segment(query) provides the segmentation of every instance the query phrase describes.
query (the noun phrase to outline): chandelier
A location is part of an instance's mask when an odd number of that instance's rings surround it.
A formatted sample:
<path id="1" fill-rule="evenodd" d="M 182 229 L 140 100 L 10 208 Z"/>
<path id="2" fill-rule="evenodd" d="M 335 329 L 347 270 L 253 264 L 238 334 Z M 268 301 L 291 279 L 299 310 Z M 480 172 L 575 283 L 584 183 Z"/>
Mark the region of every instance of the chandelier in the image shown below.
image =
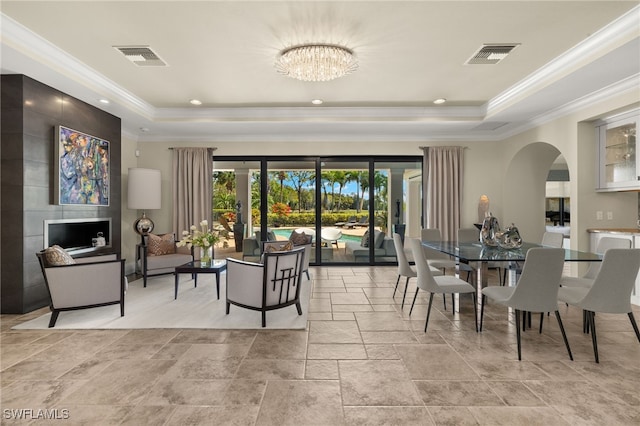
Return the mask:
<path id="1" fill-rule="evenodd" d="M 278 72 L 284 75 L 303 81 L 329 81 L 354 72 L 358 67 L 357 61 L 352 51 L 344 47 L 335 45 L 317 44 L 307 44 L 288 48 L 282 51 L 277 58 L 275 66 Z"/>

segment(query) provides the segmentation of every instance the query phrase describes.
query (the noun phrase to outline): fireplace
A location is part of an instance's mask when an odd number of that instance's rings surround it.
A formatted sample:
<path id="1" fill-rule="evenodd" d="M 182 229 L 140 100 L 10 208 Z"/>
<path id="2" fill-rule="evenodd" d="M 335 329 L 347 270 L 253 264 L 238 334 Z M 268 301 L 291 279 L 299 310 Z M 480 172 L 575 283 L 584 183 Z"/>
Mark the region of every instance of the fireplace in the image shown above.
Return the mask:
<path id="1" fill-rule="evenodd" d="M 44 220 L 44 249 L 53 245 L 58 245 L 72 254 L 76 254 L 93 251 L 107 247 L 111 247 L 111 218 L 83 218 L 79 219 L 70 219 Z M 100 247 L 94 247 L 93 239 L 97 237 L 100 232 L 105 240 L 105 245 Z"/>

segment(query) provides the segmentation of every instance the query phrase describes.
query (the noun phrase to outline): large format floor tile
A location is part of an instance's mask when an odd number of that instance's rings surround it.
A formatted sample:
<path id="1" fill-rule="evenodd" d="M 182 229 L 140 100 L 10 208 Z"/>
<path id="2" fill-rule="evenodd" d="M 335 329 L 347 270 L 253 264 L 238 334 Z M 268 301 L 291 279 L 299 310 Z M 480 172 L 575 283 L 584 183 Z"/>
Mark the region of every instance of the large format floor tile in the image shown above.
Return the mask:
<path id="1" fill-rule="evenodd" d="M 423 331 L 429 295 L 420 291 L 411 317 L 408 304 L 401 308 L 402 293 L 392 296 L 397 276 L 395 267 L 362 267 L 312 268 L 312 292 L 307 330 L 222 330 L 200 329 L 99 330 L 11 330 L 12 326 L 45 313 L 46 309 L 25 315 L 0 316 L 0 403 L 3 409 L 3 424 L 41 424 L 11 418 L 12 409 L 53 409 L 69 413 L 64 425 L 370 425 L 634 425 L 640 424 L 640 346 L 626 316 L 598 315 L 599 365 L 594 362 L 590 336 L 582 333 L 582 313 L 574 308 L 559 306 L 575 360 L 570 362 L 553 316 L 545 319 L 542 335 L 537 330 L 539 315 L 533 317 L 533 328 L 523 333 L 522 361 L 517 360 L 514 317 L 506 308 L 490 305 L 486 307 L 483 332 L 475 333 L 472 305 L 463 299 L 460 312 L 452 313 L 450 296 L 445 310 L 441 295 L 435 297 L 427 333 Z M 413 296 L 416 287 L 413 279 L 407 294 Z M 634 307 L 638 319 L 640 308 Z"/>

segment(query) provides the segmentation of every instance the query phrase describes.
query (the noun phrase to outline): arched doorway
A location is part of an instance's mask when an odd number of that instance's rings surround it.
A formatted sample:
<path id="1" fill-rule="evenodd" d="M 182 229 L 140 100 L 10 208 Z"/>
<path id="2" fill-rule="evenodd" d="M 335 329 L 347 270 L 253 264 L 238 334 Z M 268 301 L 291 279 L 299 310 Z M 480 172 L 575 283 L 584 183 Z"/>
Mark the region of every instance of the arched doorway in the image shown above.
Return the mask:
<path id="1" fill-rule="evenodd" d="M 506 170 L 504 182 L 504 202 L 502 222 L 503 226 L 513 223 L 517 225 L 521 234 L 526 241 L 540 241 L 546 228 L 546 189 L 549 172 L 556 160 L 562 153 L 554 146 L 545 142 L 534 142 L 524 147 L 513 156 Z"/>

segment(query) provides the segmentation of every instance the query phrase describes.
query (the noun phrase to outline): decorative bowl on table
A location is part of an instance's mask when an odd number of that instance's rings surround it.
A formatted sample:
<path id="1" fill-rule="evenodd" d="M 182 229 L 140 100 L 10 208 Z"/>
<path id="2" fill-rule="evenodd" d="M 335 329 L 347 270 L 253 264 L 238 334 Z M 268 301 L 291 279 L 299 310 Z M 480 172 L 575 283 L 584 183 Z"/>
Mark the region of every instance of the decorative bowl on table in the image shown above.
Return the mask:
<path id="1" fill-rule="evenodd" d="M 500 232 L 496 239 L 500 248 L 509 250 L 516 249 L 521 247 L 523 242 L 517 227 L 513 223 L 504 230 L 505 231 Z"/>

